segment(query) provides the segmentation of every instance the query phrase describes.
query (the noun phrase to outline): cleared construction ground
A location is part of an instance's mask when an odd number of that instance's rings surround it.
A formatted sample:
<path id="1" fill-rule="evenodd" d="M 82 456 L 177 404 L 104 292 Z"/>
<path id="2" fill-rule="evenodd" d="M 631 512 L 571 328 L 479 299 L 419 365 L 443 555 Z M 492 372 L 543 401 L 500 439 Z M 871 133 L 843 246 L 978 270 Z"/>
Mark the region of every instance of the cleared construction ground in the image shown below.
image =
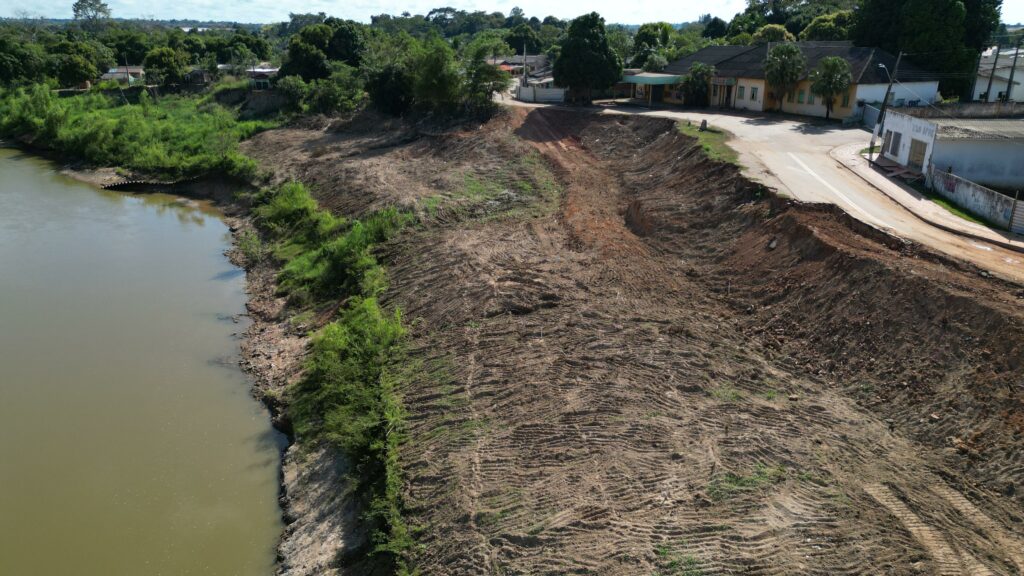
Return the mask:
<path id="1" fill-rule="evenodd" d="M 393 204 L 414 209 L 422 224 L 390 243 L 383 254 L 390 280 L 386 303 L 401 309 L 411 333 L 409 356 L 417 368 L 402 389 L 410 436 L 402 450 L 407 516 L 420 544 L 413 559 L 423 574 L 1024 574 L 1024 287 L 988 277 L 980 270 L 869 228 L 833 208 L 794 204 L 747 180 L 730 164 L 713 162 L 669 120 L 516 108 L 481 126 L 431 137 L 400 123 L 367 118 L 328 131 L 297 128 L 262 133 L 245 147 L 280 179 L 298 178 L 311 185 L 321 205 L 350 216 Z M 279 378 L 284 383 L 300 368 L 294 360 Z"/>

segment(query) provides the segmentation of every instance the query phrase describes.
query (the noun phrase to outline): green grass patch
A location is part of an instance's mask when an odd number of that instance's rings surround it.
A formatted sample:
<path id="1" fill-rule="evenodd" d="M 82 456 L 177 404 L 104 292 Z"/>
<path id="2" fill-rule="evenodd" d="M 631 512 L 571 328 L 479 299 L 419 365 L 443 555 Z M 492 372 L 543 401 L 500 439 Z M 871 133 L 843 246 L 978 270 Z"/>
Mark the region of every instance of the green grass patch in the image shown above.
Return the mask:
<path id="1" fill-rule="evenodd" d="M 686 122 L 676 123 L 680 132 L 697 140 L 708 158 L 716 161 L 739 165 L 739 154 L 728 145 L 728 141 L 733 137 L 731 133 L 718 128 L 714 128 L 709 125 L 707 130 L 700 131 L 699 126 Z"/>
<path id="2" fill-rule="evenodd" d="M 703 576 L 705 573 L 702 568 L 702 564 L 696 556 L 679 552 L 676 547 L 666 544 L 662 544 L 655 547 L 655 552 L 658 567 L 653 576 Z"/>
<path id="3" fill-rule="evenodd" d="M 744 397 L 743 392 L 733 387 L 726 385 L 712 388 L 709 392 L 712 397 L 723 402 L 736 402 L 741 401 Z"/>
<path id="4" fill-rule="evenodd" d="M 760 490 L 784 480 L 787 476 L 787 470 L 781 466 L 771 467 L 759 464 L 752 473 L 746 476 L 742 476 L 731 473 L 724 474 L 713 479 L 707 489 L 708 496 L 714 501 L 723 501 L 743 493 Z"/>
<path id="5" fill-rule="evenodd" d="M 161 177 L 174 178 L 217 172 L 251 179 L 256 173 L 256 163 L 238 152 L 238 142 L 259 131 L 274 126 L 271 122 L 239 121 L 233 112 L 207 99 L 183 96 L 166 96 L 154 101 L 144 94 L 139 104 L 127 105 L 110 96 L 93 93 L 61 99 L 44 85 L 34 85 L 28 88 L 0 92 L 0 136 L 26 139 L 35 145 L 79 157 L 102 166 L 122 166 Z"/>

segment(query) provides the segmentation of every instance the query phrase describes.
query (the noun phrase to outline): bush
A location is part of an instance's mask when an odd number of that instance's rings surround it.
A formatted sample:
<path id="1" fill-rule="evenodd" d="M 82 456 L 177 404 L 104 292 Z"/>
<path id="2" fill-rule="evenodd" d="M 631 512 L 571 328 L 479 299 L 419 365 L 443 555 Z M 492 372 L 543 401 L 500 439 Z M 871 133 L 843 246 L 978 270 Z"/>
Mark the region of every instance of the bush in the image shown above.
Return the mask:
<path id="1" fill-rule="evenodd" d="M 383 112 L 397 116 L 403 115 L 411 109 L 413 102 L 413 96 L 412 87 L 414 79 L 404 68 L 396 65 L 389 65 L 369 78 L 366 87 L 372 102 L 376 108 Z"/>
<path id="2" fill-rule="evenodd" d="M 281 94 L 285 97 L 287 108 L 292 111 L 301 111 L 303 108 L 303 104 L 309 93 L 309 86 L 300 76 L 292 75 L 280 79 L 277 83 L 277 88 Z"/>
<path id="3" fill-rule="evenodd" d="M 307 102 L 311 111 L 324 114 L 345 113 L 356 110 L 365 99 L 365 94 L 360 80 L 354 68 L 341 64 L 336 64 L 336 69 L 329 78 L 311 81 Z"/>

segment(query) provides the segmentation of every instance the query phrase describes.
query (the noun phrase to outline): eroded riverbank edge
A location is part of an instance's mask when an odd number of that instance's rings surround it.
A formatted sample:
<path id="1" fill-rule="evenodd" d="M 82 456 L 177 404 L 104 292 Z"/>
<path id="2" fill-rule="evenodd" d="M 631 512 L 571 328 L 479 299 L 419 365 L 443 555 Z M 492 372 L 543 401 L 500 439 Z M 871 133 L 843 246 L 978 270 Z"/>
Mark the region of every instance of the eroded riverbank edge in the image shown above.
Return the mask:
<path id="1" fill-rule="evenodd" d="M 346 459 L 334 450 L 304 448 L 297 444 L 282 400 L 285 389 L 299 377 L 310 340 L 309 330 L 303 324 L 290 322 L 285 313 L 286 298 L 279 296 L 276 277 L 280 269 L 267 259 L 249 262 L 240 246 L 243 235 L 257 232 L 250 211 L 252 207 L 239 199 L 239 192 L 256 190 L 254 184 L 228 178 L 208 177 L 176 186 L 157 186 L 121 192 L 127 194 L 161 193 L 210 203 L 217 208 L 231 235 L 231 246 L 224 252 L 231 263 L 245 271 L 246 314 L 251 322 L 239 336 L 239 366 L 248 378 L 252 396 L 267 408 L 272 427 L 287 437 L 288 445 L 281 455 L 278 477 L 278 502 L 284 525 L 277 547 L 277 574 L 332 574 L 331 565 L 352 539 L 358 547 L 364 537 L 351 534 L 359 511 L 346 486 L 351 486 Z M 145 180 L 145 176 L 110 167 L 97 168 L 25 145 L 11 147 L 51 162 L 61 175 L 97 188 L 132 180 Z"/>

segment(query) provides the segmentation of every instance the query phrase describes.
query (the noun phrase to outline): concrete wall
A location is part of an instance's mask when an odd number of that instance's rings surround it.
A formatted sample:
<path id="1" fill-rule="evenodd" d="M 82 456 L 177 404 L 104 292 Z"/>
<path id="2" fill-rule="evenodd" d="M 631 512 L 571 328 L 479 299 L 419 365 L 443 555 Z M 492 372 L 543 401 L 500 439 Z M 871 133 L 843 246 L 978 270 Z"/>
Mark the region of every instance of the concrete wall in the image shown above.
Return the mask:
<path id="1" fill-rule="evenodd" d="M 763 111 L 766 94 L 765 80 L 739 78 L 734 89 L 734 104 L 735 109 L 757 111 Z M 742 98 L 739 98 L 739 88 L 742 87 L 744 93 Z M 756 98 L 751 98 L 753 89 L 756 88 L 757 92 Z"/>
<path id="2" fill-rule="evenodd" d="M 929 107 L 913 108 L 901 108 L 900 111 L 912 116 L 925 118 L 936 117 L 947 118 L 951 117 L 960 118 L 1006 118 L 1018 116 L 1024 116 L 1024 102 L 1020 103 L 1013 102 L 1005 103 L 988 103 L 979 102 L 975 103 L 937 104 Z"/>
<path id="3" fill-rule="evenodd" d="M 925 119 L 916 118 L 888 108 L 882 129 L 879 134 L 883 141 L 887 132 L 891 130 L 893 134 L 900 134 L 900 143 L 895 152 L 888 148 L 881 150 L 884 156 L 904 166 L 908 165 L 912 139 L 924 142 L 926 146 L 926 150 L 922 166 L 926 172 L 934 147 L 934 142 L 937 128 L 933 123 Z"/>
<path id="4" fill-rule="evenodd" d="M 995 102 L 1000 93 L 1006 92 L 1009 82 L 1009 76 L 1010 70 L 999 70 L 992 82 L 991 91 L 988 95 L 987 102 Z M 1009 97 L 1010 100 L 1020 101 L 1024 101 L 1024 69 L 1019 65 L 1014 77 L 1014 85 L 1013 90 Z M 974 99 L 980 101 L 982 96 L 988 88 L 989 77 L 985 76 L 978 76 L 976 80 L 975 87 Z"/>
<path id="5" fill-rule="evenodd" d="M 541 88 L 518 86 L 517 98 L 522 101 L 529 102 L 565 102 L 565 89 L 561 88 Z"/>
<path id="6" fill-rule="evenodd" d="M 929 178 L 932 189 L 958 206 L 982 217 L 1001 228 L 1008 229 L 1014 204 L 1014 199 L 952 174 L 947 173 L 941 169 L 933 169 Z"/>
<path id="7" fill-rule="evenodd" d="M 972 139 L 952 140 L 937 139 L 932 150 L 932 162 L 939 170 L 944 171 L 951 167 L 954 174 L 983 185 L 1015 189 L 1024 187 L 1024 141 L 976 140 Z"/>
<path id="8" fill-rule="evenodd" d="M 906 102 L 913 100 L 921 100 L 921 105 L 934 102 L 938 99 L 938 80 L 928 82 L 910 82 L 893 84 L 890 104 L 902 99 Z M 888 84 L 858 84 L 856 88 L 855 98 L 870 103 L 881 103 L 884 98 Z"/>

